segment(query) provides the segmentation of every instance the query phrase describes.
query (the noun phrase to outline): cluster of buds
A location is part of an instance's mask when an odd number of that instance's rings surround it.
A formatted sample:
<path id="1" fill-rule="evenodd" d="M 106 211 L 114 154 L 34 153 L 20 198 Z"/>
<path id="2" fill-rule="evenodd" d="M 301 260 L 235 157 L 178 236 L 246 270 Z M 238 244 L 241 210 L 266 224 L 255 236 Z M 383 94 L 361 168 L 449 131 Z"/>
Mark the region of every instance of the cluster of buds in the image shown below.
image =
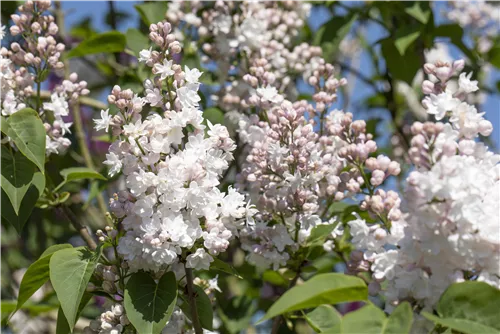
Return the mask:
<path id="1" fill-rule="evenodd" d="M 16 45 L 11 48 L 14 54 L 12 60 L 20 65 L 20 60 L 25 63 L 36 68 L 41 69 L 44 61 L 51 68 L 58 70 L 64 69 L 64 65 L 59 59 L 62 53 L 65 49 L 65 45 L 61 43 L 57 43 L 54 37 L 58 32 L 58 27 L 52 15 L 41 15 L 52 6 L 50 1 L 26 1 L 24 4 L 18 7 L 19 14 L 13 14 L 11 17 L 14 24 L 10 27 L 10 31 L 13 36 L 23 34 L 27 45 L 26 50 Z"/>
<path id="2" fill-rule="evenodd" d="M 437 83 L 430 80 L 424 80 L 422 84 L 422 90 L 424 94 L 438 94 L 444 92 L 446 88 L 446 84 L 457 72 L 461 72 L 465 65 L 464 60 L 458 60 L 451 64 L 439 61 L 434 64 L 430 63 L 426 63 L 424 66 L 424 70 L 426 74 L 435 76 L 433 77 L 437 79 Z"/>
<path id="3" fill-rule="evenodd" d="M 381 185 L 385 180 L 389 176 L 398 176 L 401 170 L 399 163 L 395 161 L 391 161 L 388 157 L 380 154 L 377 158 L 371 157 L 365 161 L 365 165 L 367 169 L 372 171 L 370 182 L 374 187 Z"/>
<path id="4" fill-rule="evenodd" d="M 193 284 L 200 286 L 208 296 L 213 298 L 214 296 L 215 291 L 222 292 L 218 285 L 218 274 L 216 277 L 209 279 L 205 279 L 197 277 L 193 280 Z"/>
<path id="5" fill-rule="evenodd" d="M 449 156 L 456 154 L 457 146 L 456 142 L 453 140 L 448 140 L 442 145 L 442 149 L 436 155 L 434 143 L 444 128 L 444 124 L 440 122 L 427 122 L 423 123 L 419 122 L 414 122 L 411 127 L 412 138 L 411 141 L 411 146 L 408 152 L 409 157 L 412 163 L 417 167 L 426 169 L 430 169 L 434 162 L 440 159 L 440 153 Z"/>
<path id="6" fill-rule="evenodd" d="M 78 73 L 71 73 L 68 79 L 63 80 L 61 84 L 55 87 L 54 90 L 56 93 L 65 95 L 69 100 L 71 102 L 76 102 L 80 96 L 84 96 L 89 94 L 91 92 L 87 88 L 87 82 L 83 80 L 78 82 Z"/>
<path id="7" fill-rule="evenodd" d="M 105 231 L 103 231 L 99 229 L 96 232 L 96 234 L 100 242 L 104 242 L 112 240 L 112 239 L 116 238 L 116 237 L 118 233 L 116 229 L 115 229 L 111 226 L 106 226 L 105 229 Z"/>
<path id="8" fill-rule="evenodd" d="M 176 39 L 176 35 L 172 33 L 172 28 L 170 23 L 166 22 L 160 22 L 156 24 L 151 24 L 149 28 L 150 31 L 149 36 L 150 40 L 152 41 L 163 50 L 169 50 L 173 54 L 177 54 L 181 52 L 182 48 L 180 44 Z"/>
<path id="9" fill-rule="evenodd" d="M 50 70 L 55 70 L 58 75 L 62 73 L 64 65 L 60 58 L 65 48 L 64 44 L 55 42 L 58 29 L 53 16 L 45 13 L 50 8 L 51 1 L 27 1 L 18 8 L 18 14 L 13 14 L 11 17 L 14 24 L 10 27 L 11 34 L 15 36 L 19 34 L 23 34 L 23 41 L 10 43 L 10 49 L 2 47 L 0 51 L 2 115 L 9 116 L 22 109 L 28 107 L 36 110 L 40 115 L 46 130 L 46 155 L 64 153 L 72 142 L 64 137 L 70 130 L 71 123 L 67 123 L 65 117 L 69 115 L 70 103 L 76 102 L 80 96 L 90 94 L 85 81 L 78 81 L 78 76 L 74 73 L 54 88 L 50 95 L 50 101 L 42 104 L 33 102 L 42 100 L 40 95 L 35 99 L 30 98 L 35 94 L 34 84 L 40 86 L 46 79 Z"/>
<path id="10" fill-rule="evenodd" d="M 110 209 L 114 216 L 119 219 L 125 217 L 126 215 L 131 213 L 135 199 L 128 191 L 122 190 L 117 193 L 113 194 L 113 197 L 109 200 Z"/>
<path id="11" fill-rule="evenodd" d="M 113 304 L 107 311 L 103 312 L 97 320 L 91 321 L 89 326 L 84 329 L 84 334 L 93 334 L 97 333 L 102 334 L 118 334 L 122 333 L 126 326 L 130 324 L 125 312 L 123 305 L 119 304 Z"/>
<path id="12" fill-rule="evenodd" d="M 368 261 L 364 259 L 364 255 L 362 251 L 358 250 L 354 250 L 350 252 L 349 260 L 346 264 L 346 274 L 353 275 L 355 276 L 360 273 L 364 273 L 369 271 L 370 269 L 371 263 Z M 375 228 L 377 228 L 376 225 Z"/>
<path id="13" fill-rule="evenodd" d="M 111 126 L 113 135 L 118 136 L 121 132 L 121 128 L 124 123 L 129 120 L 135 122 L 140 119 L 142 109 L 146 102 L 143 98 L 138 97 L 131 89 L 122 90 L 120 86 L 115 85 L 107 99 L 110 104 L 116 105 L 120 112 L 120 115 L 114 115 L 110 121 L 110 126 Z"/>
<path id="14" fill-rule="evenodd" d="M 98 281 L 103 283 L 98 287 L 91 283 L 89 283 L 88 290 L 94 291 L 101 290 L 113 296 L 118 293 L 122 294 L 122 289 L 118 283 L 120 278 L 118 268 L 114 266 L 107 266 L 99 264 L 95 270 L 94 274 Z M 103 235 L 102 231 L 97 235 Z"/>
<path id="15" fill-rule="evenodd" d="M 398 194 L 394 191 L 390 190 L 386 192 L 382 189 L 377 189 L 373 195 L 367 195 L 364 200 L 361 204 L 361 209 L 366 210 L 375 218 L 378 217 L 383 217 L 384 220 L 386 216 L 389 221 L 399 221 L 402 217 L 402 213 L 399 207 L 400 207 L 401 200 Z"/>
<path id="16" fill-rule="evenodd" d="M 38 21 L 34 21 L 33 19 L 40 14 L 49 9 L 51 5 L 51 1 L 27 1 L 17 8 L 21 15 L 15 14 L 11 17 L 14 23 L 14 25 L 10 27 L 10 31 L 13 36 L 24 33 L 29 33 L 31 32 L 40 33 L 42 29 L 50 31 L 52 35 L 57 34 L 58 30 L 57 25 L 53 25 L 55 19 L 51 16 L 37 17 Z"/>
<path id="17" fill-rule="evenodd" d="M 313 94 L 312 98 L 315 103 L 314 109 L 318 113 L 326 112 L 333 103 L 337 101 L 337 92 L 338 88 L 347 84 L 347 80 L 344 78 L 339 79 L 335 78 L 335 70 L 333 65 L 326 63 L 323 58 L 319 58 L 316 65 L 307 80 L 308 83 L 315 88 L 315 94 Z"/>

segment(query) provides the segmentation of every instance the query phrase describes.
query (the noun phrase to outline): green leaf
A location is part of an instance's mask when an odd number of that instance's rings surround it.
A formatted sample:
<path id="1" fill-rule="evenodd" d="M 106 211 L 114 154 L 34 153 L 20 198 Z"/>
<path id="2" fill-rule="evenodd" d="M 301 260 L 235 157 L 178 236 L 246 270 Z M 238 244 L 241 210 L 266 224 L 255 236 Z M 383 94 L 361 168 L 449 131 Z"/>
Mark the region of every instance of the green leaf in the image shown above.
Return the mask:
<path id="1" fill-rule="evenodd" d="M 344 38 L 348 35 L 354 23 L 357 20 L 358 16 L 357 14 L 352 15 L 340 16 L 336 16 L 331 18 L 331 19 L 318 29 L 313 42 L 314 45 L 321 45 L 324 53 L 324 58 L 328 60 L 330 59 L 338 52 L 340 44 Z"/>
<path id="2" fill-rule="evenodd" d="M 477 55 L 464 44 L 463 40 L 464 30 L 460 25 L 456 24 L 446 24 L 435 27 L 434 32 L 435 37 L 445 37 L 449 38 L 451 42 L 461 50 L 467 57 L 473 61 L 477 60 Z"/>
<path id="3" fill-rule="evenodd" d="M 496 45 L 489 50 L 488 55 L 488 59 L 491 64 L 498 68 L 500 68 L 500 46 Z"/>
<path id="4" fill-rule="evenodd" d="M 62 309 L 62 307 L 59 307 L 57 318 L 56 329 L 56 334 L 67 334 L 72 332 L 72 331 Z M 76 319 L 78 319 L 82 311 L 88 303 L 92 297 L 91 293 L 85 292 L 82 298 L 82 299 L 78 308 L 77 315 Z"/>
<path id="5" fill-rule="evenodd" d="M 270 270 L 266 270 L 262 275 L 262 277 L 263 281 L 268 282 L 276 286 L 280 286 L 287 287 L 289 283 L 280 273 L 281 272 Z"/>
<path id="6" fill-rule="evenodd" d="M 12 14 L 15 14 L 18 7 L 20 3 L 17 1 L 7 1 L 3 3 L 2 2 L 1 11 L 1 16 L 2 22 L 7 22 L 10 18 Z"/>
<path id="7" fill-rule="evenodd" d="M 418 39 L 420 35 L 420 31 L 416 31 L 408 34 L 404 36 L 398 37 L 395 41 L 395 45 L 400 54 L 400 55 L 404 56 L 408 48 L 414 41 Z"/>
<path id="8" fill-rule="evenodd" d="M 330 305 L 321 305 L 310 312 L 306 314 L 305 318 L 308 323 L 314 330 L 318 332 L 322 332 L 334 327 L 342 321 L 342 319 L 340 315 L 336 309 Z"/>
<path id="9" fill-rule="evenodd" d="M 449 318 L 441 318 L 437 316 L 431 314 L 427 312 L 420 313 L 426 318 L 431 321 L 444 327 L 466 334 L 496 334 L 500 333 L 500 331 L 496 329 L 482 324 L 477 322 L 465 319 Z"/>
<path id="10" fill-rule="evenodd" d="M 100 255 L 100 251 L 93 252 L 84 247 L 63 249 L 53 254 L 49 264 L 50 270 L 50 279 L 61 305 L 62 310 L 68 322 L 70 329 L 72 330 L 77 319 L 77 315 L 79 306 L 93 272 L 96 266 Z"/>
<path id="11" fill-rule="evenodd" d="M 154 2 L 145 3 L 138 5 L 134 6 L 140 15 L 143 22 L 148 26 L 153 23 L 155 24 L 165 19 L 165 15 L 169 4 L 165 1 L 158 1 Z"/>
<path id="12" fill-rule="evenodd" d="M 134 326 L 138 333 L 144 334 L 155 333 L 160 333 L 162 329 L 168 321 L 176 304 L 177 296 L 177 282 L 173 272 L 168 272 L 161 277 L 157 284 L 153 278 L 148 273 L 142 272 L 137 272 L 132 275 L 126 284 L 124 301 L 124 305 L 127 316 L 130 321 Z"/>
<path id="13" fill-rule="evenodd" d="M 409 52 L 402 55 L 400 53 L 394 42 L 390 37 L 381 41 L 382 49 L 382 53 L 385 59 L 387 67 L 393 79 L 400 80 L 406 82 L 411 85 L 416 73 L 420 69 L 421 65 L 420 60 L 417 54 L 413 52 Z"/>
<path id="14" fill-rule="evenodd" d="M 414 2 L 413 6 L 405 9 L 405 12 L 419 21 L 423 24 L 427 24 L 431 14 L 430 10 L 426 10 L 424 11 L 421 7 L 421 3 L 419 2 Z"/>
<path id="15" fill-rule="evenodd" d="M 36 316 L 42 313 L 49 312 L 58 308 L 58 305 L 50 304 L 34 304 L 27 301 L 20 309 L 28 311 L 31 316 Z M 17 302 L 14 300 L 1 300 L 2 325 L 5 325 L 3 321 L 10 316 L 16 309 Z"/>
<path id="16" fill-rule="evenodd" d="M 149 46 L 149 38 L 139 31 L 138 29 L 131 28 L 126 31 L 127 46 L 133 51 L 136 56 L 140 54 L 138 53 Z"/>
<path id="17" fill-rule="evenodd" d="M 498 311 L 500 308 L 500 290 L 497 289 L 483 282 L 468 281 L 466 282 L 452 284 L 443 294 L 440 299 L 436 308 L 439 318 L 428 313 L 422 314 L 427 318 L 443 326 L 448 327 L 461 332 L 470 334 L 481 333 L 500 333 L 500 324 L 498 321 Z"/>
<path id="18" fill-rule="evenodd" d="M 1 146 L 1 186 L 10 200 L 16 214 L 18 215 L 22 200 L 31 185 L 37 167 L 20 152 L 15 152 L 5 146 Z"/>
<path id="19" fill-rule="evenodd" d="M 38 167 L 40 171 L 44 174 L 45 153 L 46 143 L 46 132 L 42 122 L 35 110 L 27 108 L 25 108 L 11 115 L 8 119 L 8 135 L 14 142 L 19 150 L 31 161 Z"/>
<path id="20" fill-rule="evenodd" d="M 378 118 L 373 118 L 366 121 L 366 133 L 368 133 L 372 134 L 374 138 L 376 138 L 378 137 L 377 133 L 377 129 L 378 125 L 384 119 L 376 117 Z"/>
<path id="21" fill-rule="evenodd" d="M 266 320 L 285 313 L 303 309 L 316 307 L 325 304 L 333 304 L 345 302 L 367 300 L 368 296 L 367 286 L 363 280 L 357 277 L 336 273 L 329 273 L 315 276 L 301 285 L 294 287 L 286 292 L 271 306 L 262 320 Z"/>
<path id="22" fill-rule="evenodd" d="M 34 173 L 31 184 L 23 198 L 20 207 L 18 214 L 16 212 L 2 186 L 1 199 L 1 216 L 11 224 L 16 230 L 19 235 L 24 225 L 29 218 L 38 199 L 43 192 L 45 185 L 45 177 L 38 171 Z"/>
<path id="23" fill-rule="evenodd" d="M 67 57 L 70 58 L 79 57 L 92 54 L 103 53 L 111 53 L 120 52 L 125 49 L 126 41 L 126 37 L 121 33 L 117 31 L 111 31 L 103 33 L 96 34 L 80 43 L 75 48 L 71 50 L 67 53 Z"/>
<path id="24" fill-rule="evenodd" d="M 237 277 L 241 279 L 242 277 L 236 270 L 234 267 L 223 261 L 217 258 L 214 258 L 214 260 L 210 265 L 210 270 L 214 270 L 226 273 Z"/>
<path id="25" fill-rule="evenodd" d="M 196 301 L 196 307 L 200 322 L 201 326 L 206 329 L 212 331 L 213 329 L 213 308 L 209 298 L 201 287 L 194 285 L 194 292 L 196 295 L 195 299 Z M 187 300 L 183 298 L 185 302 L 180 306 L 186 316 L 191 320 L 191 313 L 190 306 Z"/>
<path id="26" fill-rule="evenodd" d="M 55 191 L 59 190 L 62 186 L 69 182 L 84 179 L 94 179 L 107 180 L 106 178 L 97 172 L 90 168 L 82 167 L 75 167 L 71 168 L 67 168 L 59 172 L 63 178 L 63 182 L 56 187 Z"/>
<path id="27" fill-rule="evenodd" d="M 40 255 L 40 259 L 47 256 L 52 255 L 56 252 L 62 249 L 70 248 L 74 247 L 70 244 L 57 244 L 49 247 Z"/>
<path id="28" fill-rule="evenodd" d="M 203 111 L 203 118 L 210 121 L 213 124 L 223 124 L 224 122 L 224 114 L 221 109 L 220 109 L 216 107 L 210 107 L 212 108 L 208 108 Z"/>
<path id="29" fill-rule="evenodd" d="M 28 159 L 19 152 L 13 154 L 4 146 L 0 146 L 0 215 L 6 220 L 20 233 L 25 223 L 28 219 L 38 199 L 43 192 L 45 185 L 45 178 Z"/>
<path id="30" fill-rule="evenodd" d="M 455 41 L 462 40 L 464 32 L 463 31 L 462 27 L 459 26 L 461 25 L 455 24 L 446 24 L 438 26 L 437 26 L 434 31 L 435 36 L 443 37 L 447 37 L 451 39 L 449 40 Z"/>
<path id="31" fill-rule="evenodd" d="M 351 205 L 345 202 L 335 202 L 331 204 L 328 209 L 329 216 L 333 216 L 341 213 L 348 207 Z"/>
<path id="32" fill-rule="evenodd" d="M 61 249 L 72 248 L 71 244 L 59 244 L 50 247 L 44 251 L 38 260 L 31 264 L 24 275 L 20 285 L 19 294 L 16 309 L 16 311 L 20 309 L 27 300 L 41 287 L 47 282 L 50 277 L 49 272 L 49 266 L 50 260 L 53 254 Z"/>
<path id="33" fill-rule="evenodd" d="M 90 168 L 82 167 L 75 167 L 71 168 L 67 168 L 60 171 L 61 176 L 63 176 L 64 180 L 67 182 L 83 179 L 95 179 L 106 180 L 106 178 L 97 172 Z"/>
<path id="34" fill-rule="evenodd" d="M 257 303 L 250 297 L 244 295 L 240 296 L 236 296 L 229 299 L 225 297 L 217 295 L 217 302 L 218 306 L 216 309 L 218 314 L 224 325 L 224 328 L 231 334 L 237 334 L 244 330 L 248 329 L 251 325 L 252 319 L 258 307 Z"/>
<path id="35" fill-rule="evenodd" d="M 323 332 L 325 333 L 350 334 L 350 333 L 369 334 L 405 334 L 409 333 L 413 319 L 413 314 L 410 305 L 406 302 L 401 304 L 394 310 L 392 315 L 388 318 L 387 318 L 382 310 L 373 305 L 367 305 L 358 310 L 349 313 L 344 316 L 341 323 Z"/>
<path id="36" fill-rule="evenodd" d="M 331 333 L 346 333 L 368 334 L 383 333 L 382 330 L 384 328 L 386 317 L 382 310 L 372 305 L 366 305 L 360 309 L 346 314 L 343 318 L 341 323 L 333 328 L 324 332 Z M 397 334 L 403 334 L 402 332 Z"/>
<path id="37" fill-rule="evenodd" d="M 404 302 L 397 307 L 390 315 L 388 319 L 386 324 L 384 333 L 391 334 L 408 333 L 410 332 L 413 320 L 413 312 L 411 306 L 408 302 Z"/>
<path id="38" fill-rule="evenodd" d="M 313 228 L 310 235 L 307 240 L 309 244 L 313 243 L 316 241 L 326 237 L 332 233 L 336 226 L 336 224 L 326 224 L 322 225 L 318 225 Z"/>

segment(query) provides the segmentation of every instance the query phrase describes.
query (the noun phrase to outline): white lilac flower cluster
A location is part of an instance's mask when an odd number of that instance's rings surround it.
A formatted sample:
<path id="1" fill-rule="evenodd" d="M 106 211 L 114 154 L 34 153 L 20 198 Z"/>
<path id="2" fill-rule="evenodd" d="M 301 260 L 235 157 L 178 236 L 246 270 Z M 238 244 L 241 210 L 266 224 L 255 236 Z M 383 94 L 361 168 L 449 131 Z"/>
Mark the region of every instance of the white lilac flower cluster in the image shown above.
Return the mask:
<path id="1" fill-rule="evenodd" d="M 258 266 L 278 268 L 286 265 L 310 234 L 313 227 L 322 224 L 332 224 L 336 221 L 329 215 L 328 208 L 333 202 L 352 197 L 363 192 L 365 187 L 369 189 L 369 194 L 362 203 L 362 207 L 375 217 L 389 223 L 400 219 L 399 198 L 376 189 L 388 176 L 400 174 L 399 164 L 384 156 L 370 157 L 378 148 L 371 135 L 366 133 L 366 122 L 352 120 L 352 114 L 330 109 L 337 98 L 337 89 L 347 83 L 345 79 L 338 80 L 334 76 L 334 67 L 321 61 L 306 80 L 316 91 L 313 95 L 314 104 L 303 101 L 292 103 L 286 100 L 267 79 L 266 61 L 262 59 L 259 67 L 253 68 L 251 73 L 243 77 L 256 88 L 247 103 L 260 112 L 240 121 L 240 140 L 249 147 L 241 172 L 238 177 L 238 188 L 247 192 L 259 209 L 258 222 L 243 229 L 240 236 L 242 248 L 248 252 L 248 260 Z M 330 239 L 324 248 L 331 250 L 333 245 Z M 366 171 L 372 171 L 371 178 L 366 177 Z M 336 229 L 335 235 L 342 233 Z"/>
<path id="2" fill-rule="evenodd" d="M 381 281 L 388 281 L 382 291 L 386 299 L 386 308 L 388 312 L 403 299 L 413 303 L 418 310 L 432 310 L 442 293 L 451 283 L 472 280 L 483 281 L 500 288 L 500 220 L 498 216 L 500 209 L 500 156 L 492 152 L 481 142 L 477 141 L 478 134 L 490 135 L 492 127 L 473 106 L 466 103 L 467 94 L 477 90 L 477 82 L 470 80 L 471 75 L 460 73 L 458 90 L 452 91 L 445 85 L 449 79 L 463 68 L 463 61 L 457 61 L 451 65 L 446 63 L 426 64 L 426 72 L 438 78 L 436 82 L 425 81 L 423 85 L 424 93 L 431 94 L 422 101 L 429 113 L 439 119 L 447 119 L 447 123 L 415 122 L 412 127 L 413 138 L 411 142 L 410 157 L 417 168 L 408 175 L 405 193 L 406 210 L 397 226 L 393 223 L 389 234 L 378 226 L 368 226 L 365 221 L 359 219 L 350 223 L 354 246 L 359 250 L 351 253 L 352 267 L 358 266 L 359 271 L 371 271 L 373 280 L 370 284 L 370 292 L 376 295 L 381 289 Z"/>
<path id="3" fill-rule="evenodd" d="M 18 8 L 19 15 L 14 13 L 11 17 L 14 24 L 9 28 L 12 36 L 23 35 L 23 43 L 12 42 L 9 49 L 2 47 L 0 51 L 1 115 L 7 118 L 14 113 L 24 108 L 29 107 L 37 111 L 44 122 L 46 133 L 46 155 L 64 153 L 72 142 L 64 136 L 70 132 L 71 123 L 66 122 L 63 117 L 68 116 L 70 104 L 78 100 L 79 96 L 88 94 L 87 83 L 83 81 L 78 82 L 78 77 L 76 73 L 72 74 L 52 91 L 49 102 L 39 103 L 41 97 L 35 87 L 41 85 L 51 70 L 55 70 L 57 74 L 62 74 L 65 65 L 60 61 L 61 54 L 65 49 L 65 44 L 55 42 L 58 31 L 58 27 L 54 20 L 54 16 L 44 14 L 50 7 L 51 1 L 27 1 Z"/>
<path id="4" fill-rule="evenodd" d="M 443 12 L 444 17 L 453 22 L 458 23 L 461 27 L 470 29 L 476 32 L 480 32 L 477 41 L 479 52 L 486 53 L 494 46 L 495 39 L 500 31 L 500 8 L 496 2 L 489 2 L 482 0 L 477 1 L 470 1 L 466 2 L 460 1 L 451 1 L 447 2 L 447 8 Z"/>
<path id="5" fill-rule="evenodd" d="M 126 181 L 126 190 L 121 191 L 110 201 L 111 211 L 127 232 L 119 240 L 118 250 L 132 270 L 145 270 L 158 271 L 178 262 L 182 256 L 188 268 L 208 269 L 214 257 L 227 249 L 229 242 L 238 232 L 247 216 L 255 212 L 250 206 L 245 206 L 245 197 L 231 188 L 225 194 L 218 189 L 219 179 L 227 168 L 235 146 L 224 126 L 208 123 L 208 129 L 204 126 L 198 91 L 201 72 L 197 69 L 182 68 L 173 62 L 172 55 L 181 51 L 180 44 L 171 33 L 171 25 L 165 21 L 150 26 L 150 38 L 160 51 L 142 50 L 140 59 L 153 69 L 154 79 L 144 82 L 146 97 L 135 96 L 132 91 L 115 86 L 107 101 L 117 106 L 119 114 L 111 117 L 107 111 L 102 112 L 102 119 L 96 121 L 96 128 L 108 130 L 111 126 L 113 134 L 121 136 L 110 146 L 105 163 L 110 167 L 109 174 L 113 175 L 121 171 Z M 147 105 L 152 107 L 147 118 L 142 118 L 141 111 Z"/>
<path id="6" fill-rule="evenodd" d="M 212 97 L 225 111 L 230 122 L 236 124 L 240 113 L 248 113 L 248 106 L 245 101 L 251 94 L 251 87 L 243 80 L 242 75 L 249 72 L 250 67 L 257 66 L 261 58 L 268 60 L 267 69 L 270 82 L 290 100 L 294 100 L 298 94 L 294 84 L 297 78 L 312 72 L 322 54 L 321 48 L 304 43 L 297 44 L 300 30 L 306 23 L 311 7 L 309 3 L 293 1 L 274 2 L 264 1 L 235 3 L 231 1 L 201 2 L 180 2 L 173 3 L 166 15 L 174 21 L 179 30 L 188 35 L 191 30 L 185 29 L 185 25 L 196 28 L 197 32 L 195 39 L 198 46 L 203 52 L 202 61 L 209 64 L 214 64 L 220 81 L 229 83 L 217 89 Z M 199 19 L 194 14 L 203 7 L 203 16 Z"/>

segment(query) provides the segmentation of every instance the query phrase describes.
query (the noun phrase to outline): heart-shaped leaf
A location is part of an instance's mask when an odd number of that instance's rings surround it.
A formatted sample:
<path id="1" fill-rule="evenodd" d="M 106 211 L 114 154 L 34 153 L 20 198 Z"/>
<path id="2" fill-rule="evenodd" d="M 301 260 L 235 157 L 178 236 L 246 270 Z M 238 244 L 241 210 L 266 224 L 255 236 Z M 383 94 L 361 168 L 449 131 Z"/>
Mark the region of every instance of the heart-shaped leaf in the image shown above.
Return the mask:
<path id="1" fill-rule="evenodd" d="M 1 186 L 8 197 L 17 216 L 19 214 L 19 210 L 23 199 L 31 184 L 36 170 L 36 166 L 20 152 L 16 152 L 2 145 L 1 150 Z"/>
<path id="2" fill-rule="evenodd" d="M 161 277 L 157 283 L 148 273 L 142 272 L 136 272 L 130 277 L 125 287 L 124 305 L 127 316 L 130 321 L 134 326 L 138 333 L 149 334 L 159 334 L 168 321 L 176 304 L 177 298 L 177 282 L 173 272 L 168 272 Z"/>
<path id="3" fill-rule="evenodd" d="M 7 132 L 8 136 L 13 140 L 19 150 L 31 161 L 36 165 L 43 174 L 44 170 L 46 143 L 46 132 L 42 122 L 35 110 L 29 108 L 25 108 L 16 112 L 9 117 L 7 123 L 8 123 Z"/>

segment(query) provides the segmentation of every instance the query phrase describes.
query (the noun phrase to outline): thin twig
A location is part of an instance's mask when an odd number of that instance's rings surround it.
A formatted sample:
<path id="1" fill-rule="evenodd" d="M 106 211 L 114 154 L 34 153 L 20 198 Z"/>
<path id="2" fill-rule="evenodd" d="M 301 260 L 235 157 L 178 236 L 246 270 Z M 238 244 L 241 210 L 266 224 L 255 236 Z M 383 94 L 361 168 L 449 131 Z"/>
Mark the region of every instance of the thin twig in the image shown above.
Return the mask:
<path id="1" fill-rule="evenodd" d="M 94 250 L 97 248 L 97 244 L 89 233 L 89 232 L 86 226 L 82 225 L 74 214 L 70 209 L 69 207 L 64 206 L 60 207 L 60 209 L 61 214 L 64 216 L 70 221 L 73 226 L 79 233 L 83 240 L 86 242 L 90 249 Z"/>
<path id="2" fill-rule="evenodd" d="M 186 285 L 188 294 L 188 298 L 191 310 L 191 320 L 196 334 L 203 334 L 203 330 L 201 326 L 198 314 L 196 303 L 196 297 L 194 292 L 193 279 L 193 273 L 191 268 L 187 268 L 185 263 L 186 280 L 187 284 Z"/>

